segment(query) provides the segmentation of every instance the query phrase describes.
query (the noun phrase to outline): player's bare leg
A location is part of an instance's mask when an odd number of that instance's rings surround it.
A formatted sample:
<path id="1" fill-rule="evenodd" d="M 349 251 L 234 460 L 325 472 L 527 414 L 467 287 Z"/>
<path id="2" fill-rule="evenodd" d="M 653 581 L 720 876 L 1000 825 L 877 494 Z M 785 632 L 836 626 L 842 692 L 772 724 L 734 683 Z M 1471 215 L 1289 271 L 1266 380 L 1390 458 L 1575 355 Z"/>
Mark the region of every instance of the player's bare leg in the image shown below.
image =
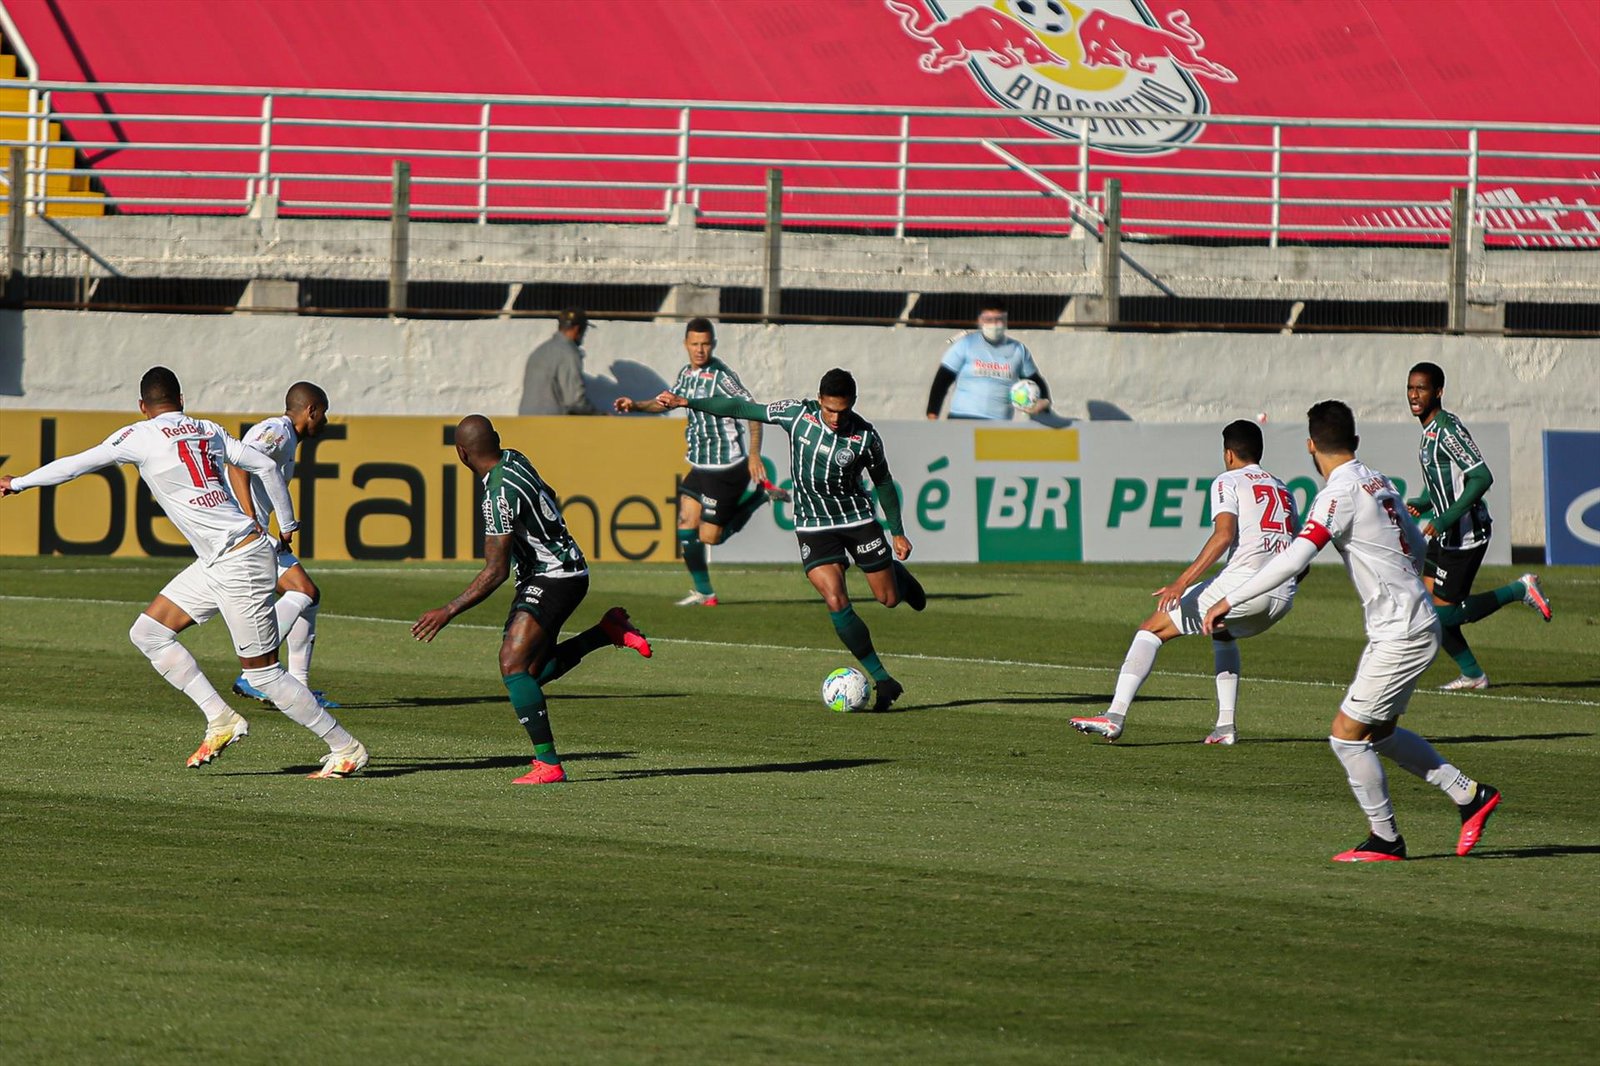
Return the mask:
<path id="1" fill-rule="evenodd" d="M 1223 632 L 1213 636 L 1213 655 L 1218 704 L 1218 716 L 1214 728 L 1203 741 L 1209 745 L 1233 745 L 1237 739 L 1235 720 L 1239 680 L 1242 662 L 1237 640 Z"/>
<path id="2" fill-rule="evenodd" d="M 677 601 L 677 606 L 717 606 L 717 599 L 710 579 L 707 546 L 717 543 L 717 539 L 706 540 L 706 530 L 711 529 L 720 539 L 720 529 L 702 521 L 703 506 L 700 500 L 685 493 L 679 495 L 679 506 L 677 535 L 681 552 L 693 586 L 688 595 Z"/>
<path id="3" fill-rule="evenodd" d="M 824 563 L 807 569 L 807 577 L 827 605 L 835 630 L 841 641 L 875 682 L 874 711 L 887 711 L 905 690 L 888 672 L 875 652 L 869 629 L 855 612 L 846 589 L 843 563 Z M 892 573 L 886 568 L 866 576 L 876 598 L 890 606 L 897 602 Z"/>
<path id="4" fill-rule="evenodd" d="M 534 677 L 550 658 L 554 641 L 532 614 L 526 611 L 516 611 L 507 626 L 499 654 L 500 672 L 514 711 L 535 749 L 529 772 L 513 781 L 518 784 L 552 784 L 566 780 L 549 722 L 546 701 L 539 681 Z"/>
<path id="5" fill-rule="evenodd" d="M 1457 806 L 1463 824 L 1456 847 L 1457 855 L 1466 855 L 1475 847 L 1489 818 L 1501 801 L 1498 789 L 1479 783 L 1443 759 L 1426 739 L 1391 722 L 1365 723 L 1340 712 L 1335 715 L 1329 740 L 1336 754 L 1345 766 L 1353 792 L 1368 816 L 1372 834 L 1362 845 L 1334 857 L 1336 861 L 1366 861 L 1405 858 L 1405 846 L 1397 828 L 1379 755 L 1393 760 L 1409 772 L 1445 792 Z"/>
<path id="6" fill-rule="evenodd" d="M 285 665 L 289 672 L 309 688 L 309 671 L 314 650 L 317 617 L 320 606 L 320 591 L 302 565 L 297 563 L 279 575 L 276 591 L 278 595 L 274 610 L 279 632 L 283 640 Z M 271 700 L 247 681 L 242 674 L 233 682 L 234 693 L 271 704 Z M 321 706 L 331 709 L 340 706 L 319 690 L 311 690 Z"/>
<path id="7" fill-rule="evenodd" d="M 201 744 L 185 763 L 192 768 L 208 764 L 225 748 L 248 735 L 248 722 L 228 705 L 205 676 L 192 654 L 177 639 L 177 634 L 196 623 L 185 611 L 165 596 L 158 595 L 135 620 L 129 631 L 129 639 L 147 658 L 155 670 L 170 684 L 195 702 L 207 719 L 207 729 Z"/>
<path id="8" fill-rule="evenodd" d="M 1138 691 L 1151 672 L 1157 653 L 1166 642 L 1181 635 L 1167 611 L 1157 610 L 1141 626 L 1134 636 L 1118 676 L 1111 705 L 1103 715 L 1071 718 L 1068 724 L 1081 733 L 1103 736 L 1109 741 L 1116 741 L 1123 732 L 1126 715 Z"/>

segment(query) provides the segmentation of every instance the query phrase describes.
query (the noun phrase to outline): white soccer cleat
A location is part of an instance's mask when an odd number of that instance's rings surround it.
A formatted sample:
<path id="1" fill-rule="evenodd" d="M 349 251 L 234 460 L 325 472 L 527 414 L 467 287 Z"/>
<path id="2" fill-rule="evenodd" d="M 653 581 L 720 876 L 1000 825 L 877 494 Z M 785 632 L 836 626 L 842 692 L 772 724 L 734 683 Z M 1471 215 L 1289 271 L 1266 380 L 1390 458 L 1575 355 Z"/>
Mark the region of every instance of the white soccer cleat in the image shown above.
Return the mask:
<path id="1" fill-rule="evenodd" d="M 1486 674 L 1474 678 L 1463 675 L 1439 687 L 1439 691 L 1462 691 L 1487 689 L 1491 686 L 1488 678 Z"/>
<path id="2" fill-rule="evenodd" d="M 1071 727 L 1080 732 L 1089 735 L 1099 735 L 1110 741 L 1115 741 L 1121 736 L 1123 729 L 1121 722 L 1106 716 L 1095 716 L 1093 717 L 1074 717 L 1068 720 Z"/>
<path id="3" fill-rule="evenodd" d="M 691 590 L 688 595 L 677 601 L 675 605 L 683 607 L 696 606 L 714 607 L 718 605 L 718 600 L 715 594 L 708 594 L 702 593 L 697 590 Z"/>
<path id="4" fill-rule="evenodd" d="M 1235 744 L 1237 739 L 1237 732 L 1234 726 L 1216 727 L 1202 742 L 1207 745 L 1219 745 L 1230 746 Z"/>
<path id="5" fill-rule="evenodd" d="M 197 768 L 211 762 L 227 747 L 248 735 L 248 721 L 236 713 L 230 713 L 229 719 L 220 726 L 214 727 L 209 726 L 202 743 L 186 761 L 187 768 Z"/>
<path id="6" fill-rule="evenodd" d="M 347 777 L 363 769 L 370 762 L 367 750 L 359 741 L 355 741 L 352 747 L 336 752 L 331 751 L 321 759 L 322 767 L 317 771 L 308 775 L 308 779 L 330 779 Z"/>

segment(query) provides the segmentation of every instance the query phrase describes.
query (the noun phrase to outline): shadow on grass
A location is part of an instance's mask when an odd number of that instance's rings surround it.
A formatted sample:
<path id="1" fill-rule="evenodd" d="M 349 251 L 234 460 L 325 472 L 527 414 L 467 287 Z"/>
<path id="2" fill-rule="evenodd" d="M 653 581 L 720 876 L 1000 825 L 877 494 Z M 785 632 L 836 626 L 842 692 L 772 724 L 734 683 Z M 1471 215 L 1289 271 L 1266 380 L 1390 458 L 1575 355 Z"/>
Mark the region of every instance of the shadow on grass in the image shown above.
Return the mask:
<path id="1" fill-rule="evenodd" d="M 518 755 L 487 756 L 480 758 L 462 758 L 419 756 L 387 756 L 373 762 L 356 777 L 372 779 L 400 777 L 422 772 L 491 770 L 526 767 L 532 757 L 531 752 Z M 280 768 L 276 770 L 226 772 L 207 776 L 235 777 L 268 776 L 306 776 L 319 768 L 316 764 Z M 637 758 L 637 751 L 595 751 L 562 754 L 563 762 L 627 760 Z"/>
<path id="2" fill-rule="evenodd" d="M 1410 856 L 1407 861 L 1453 860 L 1458 861 L 1528 859 L 1556 858 L 1573 855 L 1585 855 L 1600 854 L 1600 844 L 1563 845 L 1559 844 L 1547 844 L 1512 847 L 1489 848 L 1481 846 L 1473 850 L 1469 856 L 1459 857 L 1452 852 L 1424 855 Z"/>
<path id="3" fill-rule="evenodd" d="M 587 780 L 629 780 L 666 777 L 752 774 L 826 772 L 889 763 L 896 760 L 879 758 L 845 759 L 836 758 L 782 763 L 777 762 L 741 765 L 630 770 L 621 770 L 603 777 L 591 778 Z"/>
<path id="4" fill-rule="evenodd" d="M 1109 704 L 1111 697 L 1107 695 L 1091 694 L 1017 695 L 996 696 L 958 700 L 936 703 L 915 703 L 896 706 L 885 712 L 861 712 L 866 713 L 895 713 L 944 709 L 971 706 L 996 705 L 1067 705 L 1102 706 Z M 1149 696 L 1140 698 L 1140 703 L 1179 702 L 1192 702 L 1200 697 L 1175 697 Z"/>
<path id="5" fill-rule="evenodd" d="M 1600 677 L 1582 680 L 1544 681 L 1496 681 L 1493 688 L 1497 693 L 1504 689 L 1542 689 L 1546 688 L 1561 689 L 1600 689 Z"/>
<path id="6" fill-rule="evenodd" d="M 1501 735 L 1426 736 L 1431 743 L 1450 745 L 1564 739 L 1588 737 L 1595 734 L 1579 732 L 1556 732 L 1536 734 Z M 1327 736 L 1309 737 L 1267 737 L 1241 736 L 1237 743 L 1243 745 L 1283 744 L 1294 745 L 1327 745 Z M 1120 740 L 1114 744 L 1118 747 L 1131 747 L 1187 746 L 1201 741 L 1176 740 L 1144 742 Z M 1140 702 L 1148 702 L 1142 698 Z"/>
<path id="7" fill-rule="evenodd" d="M 771 599 L 757 599 L 719 600 L 719 607 L 725 609 L 742 607 L 807 604 L 815 605 L 820 602 L 817 596 L 801 594 L 791 598 Z M 1004 592 L 952 593 L 939 593 L 929 592 L 926 597 L 930 601 L 972 601 L 1016 596 L 1016 593 Z M 854 598 L 854 602 L 869 604 L 875 603 L 870 593 L 862 597 Z"/>
<path id="8" fill-rule="evenodd" d="M 507 695 L 492 695 L 452 697 L 401 697 L 375 702 L 349 702 L 340 704 L 340 709 L 369 709 L 376 710 L 410 708 L 424 708 L 473 705 L 480 704 L 508 704 Z M 567 694 L 555 689 L 550 692 L 550 701 L 562 703 L 591 700 L 633 700 L 686 698 L 689 694 L 671 692 L 600 694 L 596 693 L 578 694 Z"/>

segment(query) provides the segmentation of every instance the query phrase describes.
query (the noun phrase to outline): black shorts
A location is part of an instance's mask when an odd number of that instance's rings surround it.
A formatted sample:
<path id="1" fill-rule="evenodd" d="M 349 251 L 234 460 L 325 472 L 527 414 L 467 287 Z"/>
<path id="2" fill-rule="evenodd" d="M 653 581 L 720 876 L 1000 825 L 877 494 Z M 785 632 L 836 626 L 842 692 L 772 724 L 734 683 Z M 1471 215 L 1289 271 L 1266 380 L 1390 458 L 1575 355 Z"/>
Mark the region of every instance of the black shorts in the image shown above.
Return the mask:
<path id="1" fill-rule="evenodd" d="M 505 625 L 508 630 L 517 613 L 524 612 L 531 614 L 545 634 L 554 639 L 559 635 L 560 629 L 585 598 L 589 585 L 589 575 L 565 577 L 540 576 L 517 584 Z"/>
<path id="2" fill-rule="evenodd" d="M 865 573 L 872 573 L 890 566 L 893 560 L 888 535 L 879 523 L 875 520 L 844 528 L 815 531 L 797 530 L 796 534 L 800 550 L 801 561 L 806 572 L 818 566 L 841 562 L 847 569 L 852 560 Z"/>
<path id="3" fill-rule="evenodd" d="M 693 467 L 680 484 L 679 494 L 698 499 L 702 507 L 700 522 L 721 527 L 727 524 L 751 483 L 748 463 L 742 462 L 735 466 L 713 469 Z"/>
<path id="4" fill-rule="evenodd" d="M 1452 604 L 1459 604 L 1470 594 L 1473 582 L 1487 552 L 1488 542 L 1470 548 L 1458 549 L 1441 548 L 1436 541 L 1430 543 L 1425 561 L 1425 575 L 1434 579 L 1433 591 L 1436 598 Z"/>

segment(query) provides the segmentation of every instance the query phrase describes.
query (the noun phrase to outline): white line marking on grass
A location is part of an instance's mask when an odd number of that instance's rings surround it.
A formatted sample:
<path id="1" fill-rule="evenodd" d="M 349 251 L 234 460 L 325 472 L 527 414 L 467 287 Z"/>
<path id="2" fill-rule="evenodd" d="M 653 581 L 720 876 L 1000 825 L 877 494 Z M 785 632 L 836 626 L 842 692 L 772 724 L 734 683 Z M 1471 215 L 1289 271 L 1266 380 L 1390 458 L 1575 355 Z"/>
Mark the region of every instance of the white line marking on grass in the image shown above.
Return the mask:
<path id="1" fill-rule="evenodd" d="M 961 656 L 886 651 L 881 653 L 895 658 L 945 663 L 1016 667 L 1105 674 L 1116 667 Z M 653 644 L 694 646 L 725 649 L 832 654 L 841 649 L 742 642 L 738 643 L 676 638 L 651 638 Z M 1513 696 L 1478 693 L 1440 693 L 1419 689 L 1418 695 L 1439 695 L 1454 699 L 1600 708 L 1600 701 L 1532 696 Z M 142 601 L 0 595 L 0 601 L 53 602 L 124 606 L 144 606 Z M 1348 687 L 1345 683 L 1249 675 L 1249 681 L 1321 689 L 1343 690 Z M 411 626 L 405 619 L 338 614 L 324 611 L 318 617 L 373 624 Z M 1196 680 L 1213 680 L 1214 674 L 1176 671 L 1152 671 L 1151 676 Z M 451 622 L 450 628 L 501 633 L 503 626 L 474 623 Z"/>

